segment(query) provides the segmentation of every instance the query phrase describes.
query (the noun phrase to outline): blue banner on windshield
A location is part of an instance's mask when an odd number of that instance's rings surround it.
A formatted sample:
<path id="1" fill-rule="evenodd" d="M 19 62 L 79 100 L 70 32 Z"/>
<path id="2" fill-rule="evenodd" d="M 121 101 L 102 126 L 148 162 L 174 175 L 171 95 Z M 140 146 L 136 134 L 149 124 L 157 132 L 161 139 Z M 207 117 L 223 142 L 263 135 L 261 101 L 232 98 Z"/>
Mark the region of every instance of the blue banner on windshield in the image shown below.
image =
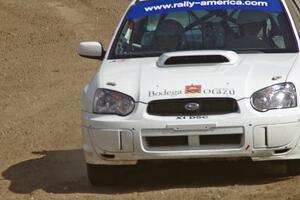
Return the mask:
<path id="1" fill-rule="evenodd" d="M 131 8 L 127 16 L 127 19 L 133 19 L 145 16 L 172 12 L 176 12 L 194 10 L 210 10 L 233 9 L 256 10 L 271 12 L 281 12 L 282 10 L 280 0 L 145 0 L 138 3 Z"/>

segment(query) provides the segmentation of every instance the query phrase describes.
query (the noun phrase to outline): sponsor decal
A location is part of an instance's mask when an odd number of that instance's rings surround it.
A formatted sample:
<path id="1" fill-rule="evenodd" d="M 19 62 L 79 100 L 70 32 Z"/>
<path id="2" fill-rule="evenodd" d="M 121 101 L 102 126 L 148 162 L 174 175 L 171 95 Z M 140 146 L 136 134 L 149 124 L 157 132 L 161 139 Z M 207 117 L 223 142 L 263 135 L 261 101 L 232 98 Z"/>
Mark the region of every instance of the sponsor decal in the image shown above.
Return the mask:
<path id="1" fill-rule="evenodd" d="M 203 94 L 210 95 L 218 95 L 229 96 L 233 96 L 235 95 L 235 91 L 234 89 L 224 88 L 216 88 L 212 89 L 207 89 L 203 90 Z"/>
<path id="2" fill-rule="evenodd" d="M 202 86 L 200 85 L 192 85 L 194 84 L 186 86 L 185 87 L 185 94 L 200 94 L 202 89 Z"/>
<path id="3" fill-rule="evenodd" d="M 186 119 L 191 120 L 197 120 L 204 119 L 208 119 L 208 116 L 177 116 L 176 119 L 179 120 L 188 120 Z"/>
<path id="4" fill-rule="evenodd" d="M 159 97 L 163 96 L 176 97 L 181 95 L 184 93 L 180 90 L 169 90 L 165 89 L 161 91 L 149 91 L 149 97 Z"/>
<path id="5" fill-rule="evenodd" d="M 127 15 L 127 19 L 135 19 L 141 17 L 152 15 L 159 14 L 174 12 L 178 12 L 196 10 L 217 10 L 230 9 L 259 10 L 269 12 L 282 12 L 282 8 L 280 4 L 280 0 L 167 0 L 169 1 L 163 0 L 152 0 L 147 1 L 143 0 L 136 4 L 137 5 L 132 6 Z"/>
<path id="6" fill-rule="evenodd" d="M 187 85 L 184 90 L 169 90 L 165 89 L 160 91 L 149 91 L 148 93 L 148 97 L 169 97 L 188 96 L 199 96 L 203 95 L 210 96 L 223 96 L 221 97 L 228 96 L 233 96 L 236 94 L 235 89 L 231 88 L 205 88 L 201 85 L 197 84 L 190 84 L 192 85 Z"/>

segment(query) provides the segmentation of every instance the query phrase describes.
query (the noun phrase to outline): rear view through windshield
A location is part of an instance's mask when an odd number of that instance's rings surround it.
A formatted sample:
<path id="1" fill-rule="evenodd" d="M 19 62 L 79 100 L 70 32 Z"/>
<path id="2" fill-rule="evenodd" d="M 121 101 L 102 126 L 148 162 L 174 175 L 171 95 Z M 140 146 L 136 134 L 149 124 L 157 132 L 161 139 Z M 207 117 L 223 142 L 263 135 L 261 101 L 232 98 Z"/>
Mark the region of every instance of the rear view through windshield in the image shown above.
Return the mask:
<path id="1" fill-rule="evenodd" d="M 239 52 L 255 52 L 274 53 L 297 52 L 296 42 L 287 17 L 281 5 L 280 1 L 276 0 L 268 1 L 217 1 L 225 4 L 221 5 L 214 4 L 208 5 L 207 2 L 214 2 L 201 0 L 189 1 L 170 1 L 171 3 L 166 3 L 167 1 L 156 0 L 147 2 L 140 3 L 130 9 L 111 51 L 110 58 L 120 58 L 141 57 L 158 56 L 165 52 L 196 50 L 231 50 Z M 229 5 L 230 2 L 235 4 Z"/>

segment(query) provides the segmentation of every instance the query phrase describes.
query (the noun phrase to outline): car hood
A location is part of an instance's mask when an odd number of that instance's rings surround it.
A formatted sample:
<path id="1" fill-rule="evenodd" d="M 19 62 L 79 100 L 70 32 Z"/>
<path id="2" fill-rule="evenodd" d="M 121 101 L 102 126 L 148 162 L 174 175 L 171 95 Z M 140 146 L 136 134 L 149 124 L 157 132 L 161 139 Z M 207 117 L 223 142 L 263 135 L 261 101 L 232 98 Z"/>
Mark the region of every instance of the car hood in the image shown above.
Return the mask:
<path id="1" fill-rule="evenodd" d="M 158 67 L 157 62 L 159 58 L 146 58 L 115 60 L 108 60 L 103 63 L 101 71 L 101 87 L 122 92 L 133 97 L 137 101 L 147 103 L 153 100 L 165 99 L 188 98 L 224 98 L 224 97 L 237 99 L 248 98 L 256 91 L 269 86 L 286 81 L 287 77 L 297 58 L 297 54 L 239 54 L 237 62 L 228 64 L 201 64 L 192 66 L 188 65 L 184 65 L 173 67 Z"/>

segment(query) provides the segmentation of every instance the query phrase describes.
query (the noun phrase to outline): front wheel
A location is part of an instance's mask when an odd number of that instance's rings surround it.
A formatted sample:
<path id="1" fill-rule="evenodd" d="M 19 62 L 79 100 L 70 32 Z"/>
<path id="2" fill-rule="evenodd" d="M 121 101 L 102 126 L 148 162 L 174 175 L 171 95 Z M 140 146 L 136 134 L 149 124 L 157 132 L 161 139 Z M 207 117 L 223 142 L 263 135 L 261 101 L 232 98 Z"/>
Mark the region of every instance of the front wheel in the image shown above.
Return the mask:
<path id="1" fill-rule="evenodd" d="M 98 186 L 113 185 L 117 184 L 122 180 L 122 176 L 124 176 L 128 170 L 129 168 L 129 166 L 120 166 L 100 165 L 96 165 L 88 164 L 87 162 L 87 173 L 90 183 L 94 186 Z"/>
<path id="2" fill-rule="evenodd" d="M 291 160 L 287 162 L 287 173 L 292 176 L 295 176 L 300 175 L 300 160 Z"/>

